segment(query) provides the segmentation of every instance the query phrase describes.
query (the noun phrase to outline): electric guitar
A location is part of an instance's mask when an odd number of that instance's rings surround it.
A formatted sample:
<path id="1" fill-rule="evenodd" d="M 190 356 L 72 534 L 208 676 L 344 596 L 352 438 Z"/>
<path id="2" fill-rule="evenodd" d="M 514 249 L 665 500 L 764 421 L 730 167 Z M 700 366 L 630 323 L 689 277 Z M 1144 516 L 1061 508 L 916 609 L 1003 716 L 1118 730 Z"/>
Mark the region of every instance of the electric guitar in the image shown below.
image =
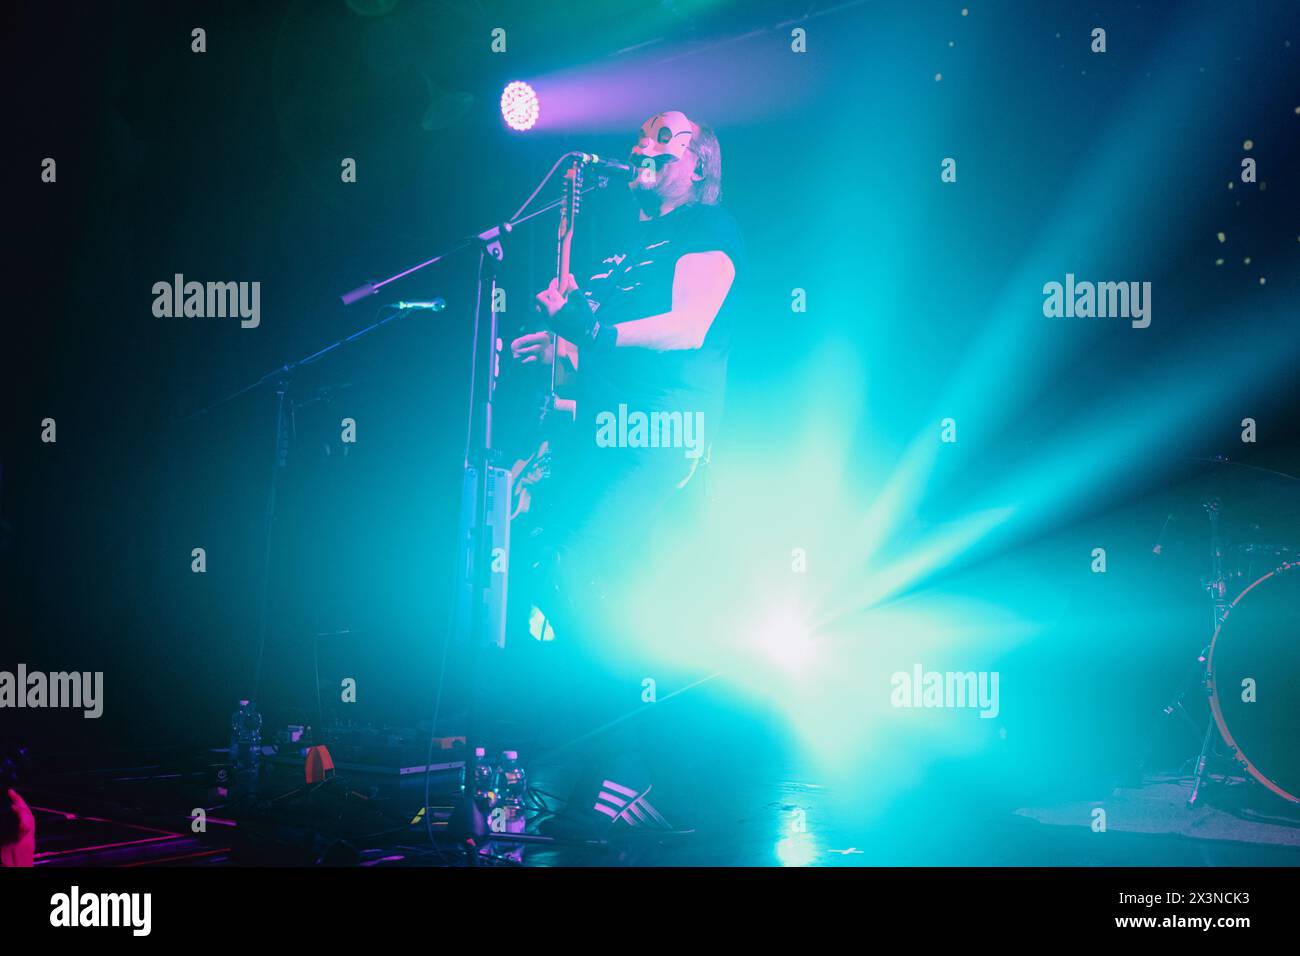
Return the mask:
<path id="1" fill-rule="evenodd" d="M 564 173 L 557 239 L 556 274 L 557 288 L 562 289 L 566 278 L 570 273 L 571 246 L 582 193 L 582 162 L 576 156 Z M 541 482 L 550 477 L 551 456 L 549 438 L 543 438 L 534 452 L 525 458 L 517 460 L 511 469 L 512 483 L 511 519 L 529 511 L 534 490 Z M 544 433 L 549 430 L 550 420 L 555 411 L 557 399 L 556 386 L 557 369 L 560 359 L 558 334 L 550 332 L 551 354 L 549 391 L 539 419 L 539 426 Z"/>

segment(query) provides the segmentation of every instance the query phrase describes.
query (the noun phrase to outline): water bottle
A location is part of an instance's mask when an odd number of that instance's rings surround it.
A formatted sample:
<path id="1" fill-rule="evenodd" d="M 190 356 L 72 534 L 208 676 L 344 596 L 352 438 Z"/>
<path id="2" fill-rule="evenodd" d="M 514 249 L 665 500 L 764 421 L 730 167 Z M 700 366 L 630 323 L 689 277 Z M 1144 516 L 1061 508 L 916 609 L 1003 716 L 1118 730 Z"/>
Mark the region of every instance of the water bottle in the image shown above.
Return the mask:
<path id="1" fill-rule="evenodd" d="M 471 785 L 474 797 L 482 808 L 489 809 L 494 801 L 493 786 L 496 771 L 486 759 L 486 752 L 484 747 L 476 747 Z"/>
<path id="2" fill-rule="evenodd" d="M 244 699 L 239 702 L 239 709 L 232 714 L 230 758 L 232 764 L 236 783 L 252 788 L 256 783 L 261 754 L 261 733 L 262 719 L 251 700 Z"/>
<path id="3" fill-rule="evenodd" d="M 527 787 L 525 771 L 518 761 L 517 751 L 503 751 L 495 775 L 493 789 L 497 796 L 497 803 L 493 810 L 495 832 L 514 833 L 522 833 L 525 828 L 524 797 Z M 497 810 L 503 811 L 500 815 L 495 814 Z"/>
<path id="4" fill-rule="evenodd" d="M 524 852 L 524 844 L 498 838 L 511 834 L 523 834 L 527 828 L 523 798 L 526 790 L 526 776 L 515 751 L 503 751 L 497 765 L 493 770 L 491 790 L 494 798 L 487 819 L 489 829 L 498 839 L 488 841 L 482 851 L 484 855 L 522 864 Z"/>

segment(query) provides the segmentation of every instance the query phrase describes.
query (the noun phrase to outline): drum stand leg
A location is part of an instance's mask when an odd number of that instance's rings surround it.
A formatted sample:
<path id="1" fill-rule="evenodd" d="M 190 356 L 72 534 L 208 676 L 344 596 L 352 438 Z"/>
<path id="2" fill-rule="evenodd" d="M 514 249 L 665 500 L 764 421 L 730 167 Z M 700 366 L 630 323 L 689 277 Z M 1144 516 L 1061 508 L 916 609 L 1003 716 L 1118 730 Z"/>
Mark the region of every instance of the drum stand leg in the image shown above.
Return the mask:
<path id="1" fill-rule="evenodd" d="M 1218 496 L 1206 498 L 1203 504 L 1210 526 L 1211 562 L 1211 577 L 1203 584 L 1211 601 L 1215 634 L 1226 616 L 1227 602 L 1227 591 L 1223 559 L 1223 546 L 1219 523 L 1222 504 Z M 1195 808 L 1204 782 L 1206 769 L 1216 731 L 1215 721 L 1212 715 L 1208 721 L 1201 749 L 1197 759 L 1192 789 L 1186 804 L 1189 809 Z M 1210 652 L 1208 648 L 1202 651 L 1201 657 L 1205 664 L 1205 675 L 1208 681 L 1209 671 L 1208 660 Z"/>
<path id="2" fill-rule="evenodd" d="M 1191 794 L 1189 795 L 1186 806 L 1190 809 L 1195 809 L 1202 785 L 1205 780 L 1205 773 L 1211 745 L 1216 730 L 1214 721 L 1212 716 L 1205 731 L 1202 747 L 1198 756 Z"/>
<path id="3" fill-rule="evenodd" d="M 1186 723 L 1192 734 L 1200 734 L 1202 728 L 1192 717 L 1184 704 L 1188 691 L 1194 686 L 1203 685 L 1205 677 L 1205 663 L 1207 651 L 1203 650 L 1192 663 L 1173 691 L 1168 702 L 1154 717 L 1150 730 L 1145 738 L 1145 744 L 1139 757 L 1130 764 L 1121 779 L 1119 786 L 1130 788 L 1140 787 L 1153 754 L 1164 736 L 1164 730 L 1170 718 L 1176 716 Z"/>

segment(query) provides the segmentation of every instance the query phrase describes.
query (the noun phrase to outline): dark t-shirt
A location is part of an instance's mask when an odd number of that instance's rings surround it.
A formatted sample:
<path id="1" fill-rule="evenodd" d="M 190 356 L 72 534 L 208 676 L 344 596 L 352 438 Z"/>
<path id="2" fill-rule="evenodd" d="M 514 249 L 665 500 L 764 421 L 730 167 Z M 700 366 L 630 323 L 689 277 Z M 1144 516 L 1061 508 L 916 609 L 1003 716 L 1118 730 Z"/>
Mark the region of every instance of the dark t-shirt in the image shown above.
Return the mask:
<path id="1" fill-rule="evenodd" d="M 690 204 L 650 220 L 638 221 L 621 246 L 599 264 L 595 274 L 582 283 L 585 296 L 598 307 L 596 314 L 603 327 L 671 311 L 673 282 L 677 260 L 686 254 L 719 251 L 730 257 L 737 276 L 700 349 L 660 352 L 639 348 L 618 348 L 603 354 L 581 352 L 577 394 L 580 430 L 597 427 L 593 416 L 605 410 L 617 414 L 620 403 L 632 411 L 702 414 L 704 443 L 708 445 L 720 424 L 737 291 L 745 269 L 743 244 L 736 222 L 728 211 L 717 205 Z"/>
<path id="2" fill-rule="evenodd" d="M 694 474 L 717 433 L 722 414 L 726 373 L 739 287 L 744 277 L 745 254 L 738 226 L 729 212 L 716 205 L 690 204 L 651 220 L 638 220 L 592 272 L 578 281 L 603 327 L 670 312 L 676 261 L 686 254 L 719 251 L 729 256 L 737 276 L 700 349 L 665 351 L 622 347 L 603 353 L 581 348 L 574 393 L 578 410 L 570 447 L 556 458 L 560 497 L 574 509 L 560 523 L 599 536 L 634 535 L 651 514 Z M 648 428 L 638 435 L 638 416 Z M 655 432 L 668 443 L 654 441 L 650 434 Z"/>

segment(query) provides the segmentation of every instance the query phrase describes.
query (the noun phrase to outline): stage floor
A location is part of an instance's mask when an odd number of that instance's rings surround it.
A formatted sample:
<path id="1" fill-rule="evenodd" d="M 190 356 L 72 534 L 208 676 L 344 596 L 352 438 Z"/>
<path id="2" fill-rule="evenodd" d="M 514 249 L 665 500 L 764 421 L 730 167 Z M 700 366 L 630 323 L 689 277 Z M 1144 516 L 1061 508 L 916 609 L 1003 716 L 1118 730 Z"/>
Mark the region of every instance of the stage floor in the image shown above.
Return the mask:
<path id="1" fill-rule="evenodd" d="M 621 834 L 602 845 L 531 845 L 524 851 L 524 866 L 558 866 L 1300 866 L 1300 813 L 1242 780 L 1217 780 L 1203 791 L 1203 805 L 1189 811 L 1185 805 L 1191 778 L 1170 773 L 1150 774 L 1141 786 L 1116 789 L 1095 799 L 1073 798 L 1020 807 L 957 799 L 958 784 L 944 804 L 920 792 L 878 807 L 864 807 L 857 796 L 775 764 L 733 783 L 726 798 L 698 804 L 688 835 Z M 37 816 L 37 866 L 164 866 L 313 865 L 330 855 L 365 866 L 462 865 L 463 857 L 442 838 L 442 854 L 430 850 L 424 818 L 418 814 L 423 777 L 385 787 L 352 776 L 305 796 L 290 797 L 246 820 L 228 809 L 210 812 L 205 832 L 194 833 L 187 808 L 205 805 L 199 779 L 158 765 L 129 773 L 66 776 L 31 786 L 26 795 Z M 432 799 L 434 831 L 442 834 L 447 799 Z M 1105 810 L 1105 831 L 1094 830 L 1095 809 Z"/>

